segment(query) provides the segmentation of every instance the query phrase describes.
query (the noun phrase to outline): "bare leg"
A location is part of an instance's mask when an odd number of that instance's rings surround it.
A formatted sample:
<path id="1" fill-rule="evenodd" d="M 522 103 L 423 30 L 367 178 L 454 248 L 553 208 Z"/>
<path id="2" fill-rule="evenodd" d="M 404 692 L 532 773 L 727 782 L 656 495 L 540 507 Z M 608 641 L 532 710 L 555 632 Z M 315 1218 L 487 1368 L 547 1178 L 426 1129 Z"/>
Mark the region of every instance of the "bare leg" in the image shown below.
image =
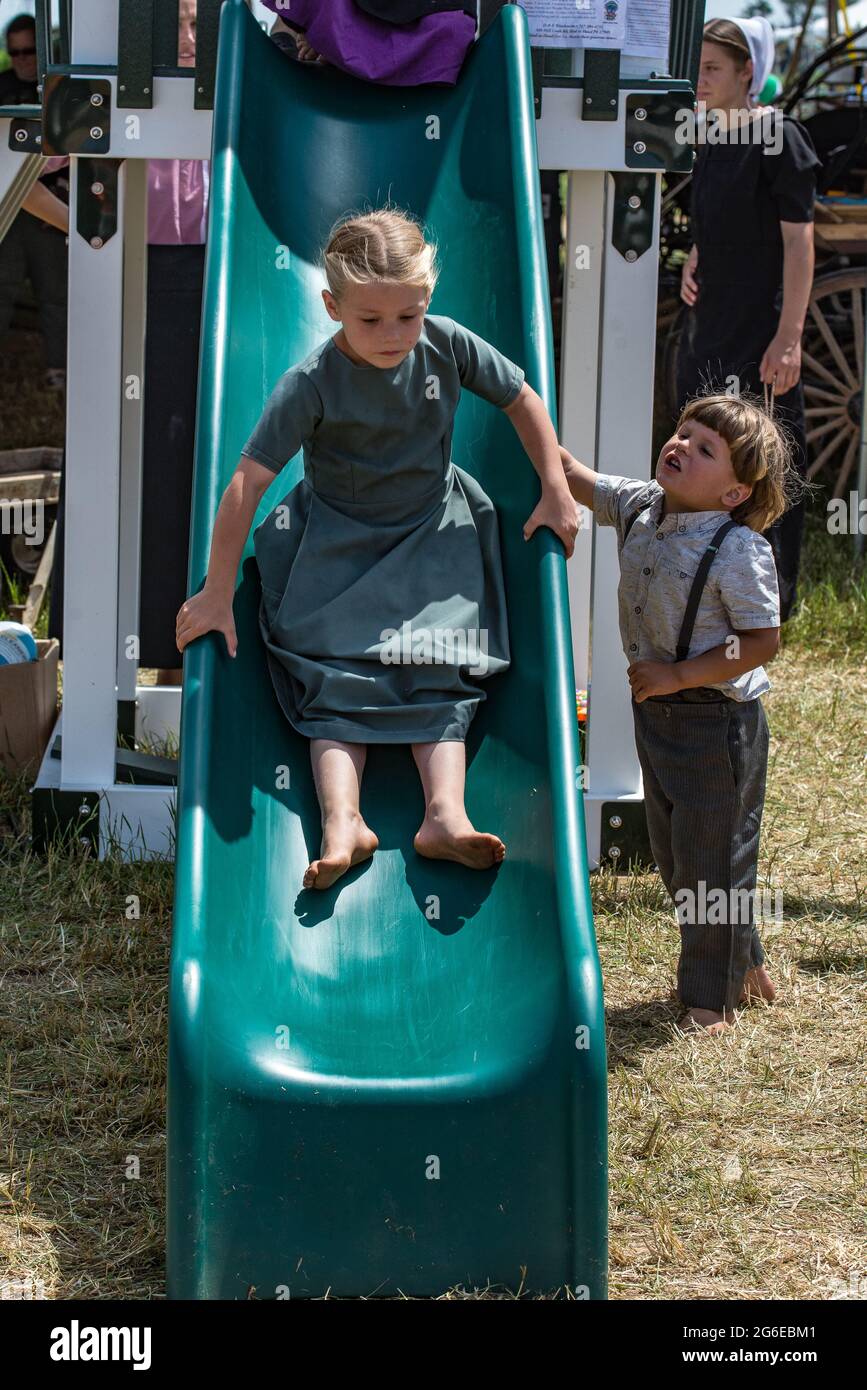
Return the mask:
<path id="1" fill-rule="evenodd" d="M 424 820 L 414 839 L 414 845 L 418 853 L 426 857 L 453 860 L 472 868 L 486 869 L 501 863 L 505 856 L 505 845 L 496 835 L 476 831 L 467 815 L 464 802 L 466 767 L 465 745 L 458 740 L 414 745 L 412 750 L 421 778 L 425 795 L 426 811 Z"/>
<path id="2" fill-rule="evenodd" d="M 378 844 L 378 839 L 361 817 L 359 806 L 360 786 L 367 753 L 366 745 L 355 745 L 332 740 L 314 739 L 311 743 L 311 764 L 322 816 L 322 839 L 319 859 L 312 861 L 304 875 L 303 888 L 327 889 L 347 870 L 372 855 Z"/>

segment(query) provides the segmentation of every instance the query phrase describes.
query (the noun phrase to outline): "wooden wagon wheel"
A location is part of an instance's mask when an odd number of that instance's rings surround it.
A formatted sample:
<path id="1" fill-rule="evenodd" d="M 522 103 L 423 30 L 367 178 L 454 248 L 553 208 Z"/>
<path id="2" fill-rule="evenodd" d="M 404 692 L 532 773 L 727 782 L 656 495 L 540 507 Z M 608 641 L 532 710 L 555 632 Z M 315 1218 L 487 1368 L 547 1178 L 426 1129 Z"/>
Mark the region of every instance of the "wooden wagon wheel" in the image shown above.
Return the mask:
<path id="1" fill-rule="evenodd" d="M 821 476 L 833 487 L 833 498 L 843 496 L 859 451 L 862 402 L 862 382 L 867 274 L 867 266 L 818 276 L 814 283 L 802 341 L 802 377 L 804 385 L 809 478 Z"/>

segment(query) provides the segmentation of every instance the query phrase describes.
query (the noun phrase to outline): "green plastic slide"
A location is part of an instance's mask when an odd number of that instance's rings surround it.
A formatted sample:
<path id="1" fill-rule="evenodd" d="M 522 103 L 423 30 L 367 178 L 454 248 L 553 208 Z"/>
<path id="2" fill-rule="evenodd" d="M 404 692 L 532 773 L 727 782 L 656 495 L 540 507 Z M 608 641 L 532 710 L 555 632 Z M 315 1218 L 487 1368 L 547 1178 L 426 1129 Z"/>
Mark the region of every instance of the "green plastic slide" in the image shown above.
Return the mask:
<path id="1" fill-rule="evenodd" d="M 521 528 L 538 498 L 538 480 L 504 413 L 465 392 L 456 421 L 452 458 L 476 476 L 498 507 L 509 608 L 512 669 L 490 680 L 468 743 L 468 810 L 478 825 L 503 837 L 508 857 L 499 871 L 477 872 L 419 857 L 411 844 L 424 807 L 409 748 L 372 747 L 364 781 L 362 811 L 381 839 L 377 854 L 326 892 L 300 891 L 303 869 L 318 850 L 320 825 L 306 742 L 287 725 L 273 693 L 258 628 L 258 575 L 248 543 L 234 603 L 240 650 L 233 661 L 217 633 L 194 643 L 185 655 L 170 1011 L 168 1233 L 169 1296 L 181 1300 L 441 1293 L 450 1287 L 493 1284 L 604 1299 L 606 1287 L 606 1066 L 601 984 L 588 891 L 565 565 L 561 544 L 547 529 L 525 544 Z M 226 0 L 221 19 L 197 430 L 190 591 L 204 582 L 215 509 L 278 375 L 335 330 L 321 303 L 317 255 L 333 221 L 351 209 L 392 200 L 423 217 L 439 243 L 444 267 L 431 310 L 457 318 L 523 366 L 553 412 L 553 363 L 526 20 L 518 6 L 507 6 L 470 57 L 458 88 L 381 89 L 325 67 L 297 65 L 272 45 L 241 0 Z M 301 476 L 296 457 L 264 497 L 257 524 Z"/>

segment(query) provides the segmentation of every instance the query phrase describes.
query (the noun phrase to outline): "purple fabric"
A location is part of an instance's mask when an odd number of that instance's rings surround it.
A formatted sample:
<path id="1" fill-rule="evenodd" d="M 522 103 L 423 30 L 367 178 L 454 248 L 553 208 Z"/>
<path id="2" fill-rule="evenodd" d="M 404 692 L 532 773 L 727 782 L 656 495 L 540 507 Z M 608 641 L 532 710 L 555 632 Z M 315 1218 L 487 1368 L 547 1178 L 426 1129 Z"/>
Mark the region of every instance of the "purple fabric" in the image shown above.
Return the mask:
<path id="1" fill-rule="evenodd" d="M 294 28 L 302 30 L 311 46 L 330 63 L 360 78 L 385 85 L 408 86 L 436 83 L 455 85 L 464 59 L 475 37 L 475 24 L 469 15 L 459 11 L 433 15 L 399 27 L 362 13 L 351 0 L 292 0 L 291 11 L 281 7 L 280 0 L 261 0 L 265 5 Z"/>

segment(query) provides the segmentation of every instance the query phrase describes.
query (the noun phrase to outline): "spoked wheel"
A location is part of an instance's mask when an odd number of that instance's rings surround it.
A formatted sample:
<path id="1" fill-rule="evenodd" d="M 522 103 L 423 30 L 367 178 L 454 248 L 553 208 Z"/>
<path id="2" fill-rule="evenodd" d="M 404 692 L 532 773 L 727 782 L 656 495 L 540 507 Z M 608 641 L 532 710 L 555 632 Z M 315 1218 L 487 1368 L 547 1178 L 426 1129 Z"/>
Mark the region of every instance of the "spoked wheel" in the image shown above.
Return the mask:
<path id="1" fill-rule="evenodd" d="M 843 497 L 859 451 L 862 402 L 862 381 L 867 281 L 867 267 L 828 273 L 815 279 L 802 341 L 802 377 L 804 385 L 809 478 L 820 478 L 833 487 L 833 497 Z"/>

